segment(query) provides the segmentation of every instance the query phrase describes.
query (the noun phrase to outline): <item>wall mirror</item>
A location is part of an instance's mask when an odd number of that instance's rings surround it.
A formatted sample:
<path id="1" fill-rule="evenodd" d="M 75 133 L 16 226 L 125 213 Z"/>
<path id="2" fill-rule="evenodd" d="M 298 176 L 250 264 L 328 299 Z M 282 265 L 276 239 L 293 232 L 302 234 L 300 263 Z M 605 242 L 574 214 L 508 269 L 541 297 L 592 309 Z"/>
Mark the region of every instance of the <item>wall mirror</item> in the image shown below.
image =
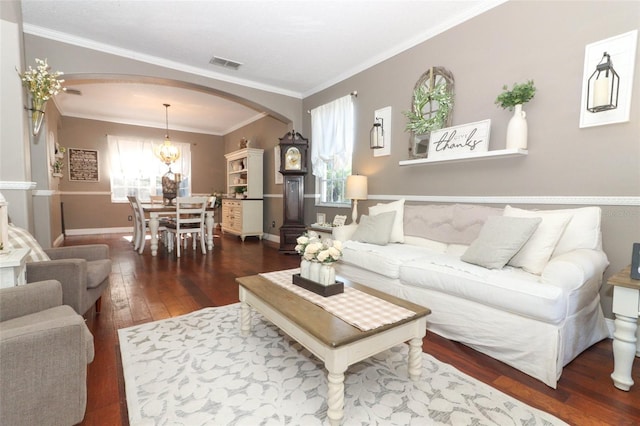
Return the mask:
<path id="1" fill-rule="evenodd" d="M 431 131 L 451 126 L 453 106 L 454 88 L 454 81 L 453 74 L 448 70 L 442 67 L 431 67 L 419 78 L 414 87 L 411 106 L 411 110 L 404 113 L 408 120 L 406 130 L 410 132 L 409 153 L 409 158 L 427 158 L 429 137 Z"/>

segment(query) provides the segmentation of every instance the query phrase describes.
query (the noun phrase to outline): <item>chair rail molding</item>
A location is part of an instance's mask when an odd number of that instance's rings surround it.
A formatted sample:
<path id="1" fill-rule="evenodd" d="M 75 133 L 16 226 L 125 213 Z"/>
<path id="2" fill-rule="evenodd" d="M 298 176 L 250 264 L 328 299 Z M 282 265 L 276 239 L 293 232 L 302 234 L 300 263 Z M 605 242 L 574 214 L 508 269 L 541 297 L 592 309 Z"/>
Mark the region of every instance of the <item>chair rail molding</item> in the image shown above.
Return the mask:
<path id="1" fill-rule="evenodd" d="M 640 196 L 433 196 L 411 195 L 373 195 L 369 194 L 368 200 L 396 200 L 405 199 L 406 201 L 427 202 L 452 203 L 498 204 L 524 204 L 557 205 L 587 205 L 630 206 L 640 206 Z"/>
<path id="2" fill-rule="evenodd" d="M 59 193 L 58 191 L 54 190 L 47 190 L 37 189 L 33 191 L 32 192 L 32 196 L 37 197 L 35 196 L 49 197 Z"/>
<path id="3" fill-rule="evenodd" d="M 0 181 L 0 189 L 15 190 L 31 190 L 36 188 L 36 182 L 24 181 Z"/>
<path id="4" fill-rule="evenodd" d="M 111 192 L 109 191 L 59 191 L 60 196 L 61 195 L 89 195 L 87 196 L 98 195 L 111 196 Z M 127 203 L 126 199 L 124 202 Z"/>

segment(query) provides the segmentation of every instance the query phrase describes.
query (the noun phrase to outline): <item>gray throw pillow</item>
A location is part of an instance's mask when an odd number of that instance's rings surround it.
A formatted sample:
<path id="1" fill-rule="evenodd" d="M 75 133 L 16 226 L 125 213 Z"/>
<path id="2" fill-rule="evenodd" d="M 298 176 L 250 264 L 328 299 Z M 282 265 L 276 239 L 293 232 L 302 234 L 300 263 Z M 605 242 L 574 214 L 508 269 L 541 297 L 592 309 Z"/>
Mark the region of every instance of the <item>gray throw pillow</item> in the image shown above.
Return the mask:
<path id="1" fill-rule="evenodd" d="M 528 218 L 497 216 L 490 216 L 487 220 L 480 231 L 478 238 L 473 241 L 461 258 L 464 262 L 475 264 L 490 269 L 501 269 L 524 245 L 533 234 L 541 222 L 541 218 Z"/>
<path id="2" fill-rule="evenodd" d="M 356 241 L 380 245 L 385 245 L 389 243 L 396 212 L 392 210 L 392 212 L 381 213 L 373 216 L 362 215 L 358 226 L 351 239 Z"/>

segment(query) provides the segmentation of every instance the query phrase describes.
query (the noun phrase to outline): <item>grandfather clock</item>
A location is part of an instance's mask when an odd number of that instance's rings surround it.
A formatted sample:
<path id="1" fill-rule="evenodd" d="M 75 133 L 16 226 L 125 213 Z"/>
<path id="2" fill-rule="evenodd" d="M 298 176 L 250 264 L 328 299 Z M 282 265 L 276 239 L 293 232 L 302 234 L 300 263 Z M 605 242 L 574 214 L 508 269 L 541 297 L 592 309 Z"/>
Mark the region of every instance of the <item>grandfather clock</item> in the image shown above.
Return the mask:
<path id="1" fill-rule="evenodd" d="M 280 229 L 280 251 L 286 253 L 295 253 L 296 239 L 307 230 L 304 221 L 304 181 L 307 170 L 308 149 L 309 145 L 308 140 L 293 130 L 280 138 L 280 172 L 283 176 L 283 225 Z"/>

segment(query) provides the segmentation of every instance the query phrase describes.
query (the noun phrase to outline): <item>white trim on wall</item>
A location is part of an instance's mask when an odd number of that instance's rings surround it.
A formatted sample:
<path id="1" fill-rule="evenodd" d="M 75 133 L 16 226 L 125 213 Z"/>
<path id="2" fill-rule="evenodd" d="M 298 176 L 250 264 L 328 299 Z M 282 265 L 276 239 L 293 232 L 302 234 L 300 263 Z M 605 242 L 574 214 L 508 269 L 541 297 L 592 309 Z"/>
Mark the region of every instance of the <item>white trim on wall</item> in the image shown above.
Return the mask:
<path id="1" fill-rule="evenodd" d="M 15 190 L 33 190 L 36 186 L 36 182 L 22 181 L 0 181 L 0 189 Z"/>
<path id="2" fill-rule="evenodd" d="M 133 227 L 114 227 L 110 228 L 97 228 L 75 229 L 65 229 L 65 235 L 70 236 L 86 235 L 103 234 L 110 234 L 129 233 L 133 233 Z"/>
<path id="3" fill-rule="evenodd" d="M 409 195 L 369 195 L 368 200 L 395 200 L 404 199 L 408 201 L 428 202 L 457 203 L 496 204 L 528 204 L 563 205 L 598 205 L 621 206 L 640 206 L 640 197 L 636 196 L 431 196 Z"/>
<path id="4" fill-rule="evenodd" d="M 54 195 L 58 192 L 55 190 L 47 190 L 37 189 L 33 191 L 32 192 L 32 196 L 36 196 L 49 197 Z"/>
<path id="5" fill-rule="evenodd" d="M 62 195 L 89 195 L 93 196 L 98 195 L 111 196 L 111 192 L 109 191 L 60 191 L 59 194 Z"/>
<path id="6" fill-rule="evenodd" d="M 375 195 L 369 194 L 368 199 L 380 201 L 391 201 L 403 199 L 407 201 L 422 202 L 453 203 L 496 204 L 569 205 L 589 205 L 612 206 L 636 206 L 640 207 L 640 196 L 452 196 L 394 195 Z M 78 191 L 57 192 L 62 195 L 80 195 L 84 196 L 95 195 L 99 195 L 110 196 L 110 192 L 104 191 L 102 192 Z M 282 198 L 282 194 L 264 194 L 263 198 Z M 307 194 L 304 195 L 305 198 L 316 198 L 318 194 Z M 47 190 L 37 190 L 43 193 L 37 195 L 49 195 Z"/>

